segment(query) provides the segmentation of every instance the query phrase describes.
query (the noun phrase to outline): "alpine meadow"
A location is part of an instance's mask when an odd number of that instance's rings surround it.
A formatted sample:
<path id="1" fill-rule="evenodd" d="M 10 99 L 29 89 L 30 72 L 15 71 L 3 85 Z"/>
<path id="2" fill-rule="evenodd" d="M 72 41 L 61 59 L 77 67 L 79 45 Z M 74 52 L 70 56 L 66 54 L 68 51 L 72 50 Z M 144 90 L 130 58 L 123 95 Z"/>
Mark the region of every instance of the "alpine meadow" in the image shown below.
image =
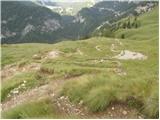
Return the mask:
<path id="1" fill-rule="evenodd" d="M 41 119 L 159 119 L 159 27 L 159 1 L 139 1 L 135 0 L 129 1 L 88 0 L 84 1 L 79 1 L 75 0 L 71 1 L 64 0 L 60 1 L 52 0 L 30 0 L 26 1 L 1 1 L 1 109 L 2 119 L 32 119 L 36 118 Z"/>

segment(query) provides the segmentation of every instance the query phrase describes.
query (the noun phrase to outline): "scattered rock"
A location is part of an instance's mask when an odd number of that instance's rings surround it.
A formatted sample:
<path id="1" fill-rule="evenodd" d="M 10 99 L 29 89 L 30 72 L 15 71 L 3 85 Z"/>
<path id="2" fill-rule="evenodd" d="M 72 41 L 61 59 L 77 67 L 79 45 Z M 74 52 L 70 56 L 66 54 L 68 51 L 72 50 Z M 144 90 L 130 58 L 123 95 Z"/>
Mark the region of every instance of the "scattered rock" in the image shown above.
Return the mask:
<path id="1" fill-rule="evenodd" d="M 122 115 L 127 115 L 127 111 L 124 110 L 122 113 L 124 114 Z"/>
<path id="2" fill-rule="evenodd" d="M 103 63 L 105 61 L 102 59 L 101 58 L 100 63 Z"/>
<path id="3" fill-rule="evenodd" d="M 47 54 L 47 58 L 53 59 L 58 57 L 59 56 L 61 52 L 59 51 L 52 51 Z"/>
<path id="4" fill-rule="evenodd" d="M 114 110 L 114 107 L 112 107 L 112 110 Z"/>
<path id="5" fill-rule="evenodd" d="M 79 103 L 79 105 L 82 105 L 83 104 L 83 100 L 82 99 Z"/>
<path id="6" fill-rule="evenodd" d="M 144 119 L 140 116 L 138 116 L 139 119 Z"/>
<path id="7" fill-rule="evenodd" d="M 128 50 L 125 50 L 121 51 L 121 53 L 114 57 L 113 58 L 124 60 L 132 59 L 133 60 L 137 59 L 138 60 L 143 60 L 147 59 L 147 56 L 146 56 L 142 54 L 137 52 L 133 52 Z"/>
<path id="8" fill-rule="evenodd" d="M 58 107 L 62 106 L 60 104 L 60 103 L 57 103 Z"/>
<path id="9" fill-rule="evenodd" d="M 50 95 L 53 97 L 56 95 L 54 93 Z"/>
<path id="10" fill-rule="evenodd" d="M 25 86 L 24 82 L 23 84 L 21 84 L 22 87 L 26 87 Z"/>
<path id="11" fill-rule="evenodd" d="M 62 96 L 60 98 L 61 100 L 65 98 L 66 97 Z"/>
<path id="12" fill-rule="evenodd" d="M 65 98 L 65 100 L 69 99 L 67 95 Z"/>
<path id="13" fill-rule="evenodd" d="M 41 59 L 41 56 L 36 54 L 31 57 L 34 59 Z"/>
<path id="14" fill-rule="evenodd" d="M 12 91 L 13 94 L 18 94 L 20 92 L 17 90 Z"/>
<path id="15" fill-rule="evenodd" d="M 102 50 L 98 47 L 100 46 L 97 46 L 95 47 L 97 51 L 101 51 Z"/>
<path id="16" fill-rule="evenodd" d="M 8 93 L 7 97 L 11 97 L 10 93 L 9 95 Z"/>

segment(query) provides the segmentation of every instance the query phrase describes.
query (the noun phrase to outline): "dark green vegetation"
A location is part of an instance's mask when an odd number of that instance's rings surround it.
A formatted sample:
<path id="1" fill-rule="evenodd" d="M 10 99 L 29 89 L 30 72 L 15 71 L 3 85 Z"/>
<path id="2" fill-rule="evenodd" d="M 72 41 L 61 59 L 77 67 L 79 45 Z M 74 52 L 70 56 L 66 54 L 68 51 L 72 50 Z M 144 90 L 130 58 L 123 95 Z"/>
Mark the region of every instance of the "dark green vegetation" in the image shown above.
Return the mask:
<path id="1" fill-rule="evenodd" d="M 61 18 L 59 14 L 53 12 L 47 8 L 40 6 L 37 5 L 29 1 L 2 1 L 2 35 L 3 35 L 2 39 L 2 43 L 19 43 L 24 42 L 22 43 L 30 42 L 34 43 L 36 42 L 40 43 L 46 41 L 44 42 L 48 42 L 54 39 L 58 39 L 57 38 L 55 35 L 60 31 L 54 32 L 58 29 L 61 29 Z M 55 36 L 54 38 L 52 37 Z"/>
<path id="2" fill-rule="evenodd" d="M 124 33 L 118 34 L 118 38 L 122 38 L 123 39 L 129 36 L 126 36 L 127 33 L 129 33 L 136 36 L 136 34 L 133 34 L 127 31 L 137 31 L 137 34 L 139 30 L 135 30 L 138 29 L 140 26 L 142 31 L 142 29 L 145 29 L 143 28 L 146 23 L 145 24 L 145 19 L 147 18 L 142 18 L 141 15 L 135 12 L 132 12 L 134 13 L 127 15 L 129 16 L 121 19 L 121 20 L 114 22 L 110 24 L 106 23 L 103 24 L 100 28 L 96 29 L 95 30 L 92 35 L 94 36 L 98 36 L 113 37 L 117 37 L 117 32 L 119 31 L 123 32 L 121 31 L 126 31 L 126 34 Z M 143 5 L 144 4 L 148 4 L 144 2 L 142 2 L 142 7 Z M 155 6 L 157 5 L 156 1 L 155 3 L 154 2 Z M 141 34 L 138 34 L 144 36 L 142 32 Z M 147 30 L 149 32 L 147 28 L 144 30 Z M 155 18 L 153 15 L 153 19 Z M 153 26 L 153 24 L 150 25 Z M 141 26 L 142 24 L 142 28 Z"/>
<path id="3" fill-rule="evenodd" d="M 104 110 L 111 102 L 118 101 L 129 102 L 130 98 L 134 100 L 134 104 L 142 104 L 138 109 L 142 112 L 147 116 L 152 118 L 153 117 L 158 117 L 158 100 L 159 102 L 158 95 L 158 55 L 158 8 L 156 8 L 151 12 L 143 15 L 139 19 L 141 23 L 141 27 L 134 29 L 119 29 L 116 33 L 117 35 L 126 34 L 126 39 L 121 41 L 125 44 L 125 49 L 136 51 L 140 51 L 148 56 L 148 60 L 144 61 L 132 61 L 134 60 L 121 61 L 123 65 L 123 69 L 127 70 L 127 75 L 123 77 L 117 76 L 108 72 L 103 72 L 104 74 L 97 74 L 94 76 L 83 76 L 79 78 L 74 81 L 70 81 L 64 86 L 64 90 L 62 93 L 70 97 L 70 100 L 74 102 L 78 102 L 82 99 L 90 109 L 90 110 L 95 111 Z M 148 32 L 152 33 L 154 30 L 154 34 L 150 34 Z"/>
<path id="4" fill-rule="evenodd" d="M 27 118 L 30 119 L 28 118 L 32 119 L 30 118 L 34 119 L 33 118 L 37 119 L 44 118 L 58 118 L 56 119 L 61 118 L 63 117 L 58 112 L 53 104 L 52 100 L 48 98 L 46 98 L 46 99 L 34 102 L 26 103 L 22 105 L 20 105 L 6 112 L 2 113 L 2 117 L 4 118 L 11 119 L 9 118 L 16 119 L 23 119 Z"/>
<path id="5" fill-rule="evenodd" d="M 14 76 L 2 83 L 2 99 L 4 103 L 7 99 L 6 97 L 10 90 L 15 88 L 24 80 L 28 81 L 27 89 L 44 84 L 49 81 L 59 80 L 63 79 L 65 83 L 62 87 L 60 95 L 68 96 L 71 102 L 77 104 L 81 101 L 83 101 L 85 106 L 92 112 L 103 111 L 112 103 L 117 102 L 123 103 L 130 107 L 137 108 L 140 113 L 144 114 L 145 118 L 158 118 L 159 109 L 158 108 L 159 104 L 158 81 L 158 28 L 158 7 L 155 7 L 153 10 L 142 15 L 137 18 L 141 25 L 137 28 L 133 27 L 125 29 L 123 27 L 114 32 L 116 38 L 96 37 L 80 41 L 65 41 L 55 44 L 26 44 L 2 45 L 2 62 L 3 66 L 13 63 L 20 65 L 19 61 L 23 58 L 23 61 L 29 61 L 28 64 L 35 62 L 41 64 L 40 69 L 32 73 L 20 73 Z M 5 118 L 54 118 L 59 118 L 59 115 L 49 100 L 46 101 L 29 103 L 25 103 L 12 109 L 3 112 L 2 115 Z M 139 52 L 147 56 L 147 60 L 119 60 L 112 57 L 120 53 L 122 50 L 127 50 Z M 36 54 L 44 57 L 49 51 L 61 51 L 58 56 L 53 59 L 46 58 L 46 60 L 42 59 L 35 60 L 32 56 Z M 116 53 L 110 50 L 113 43 L 116 47 Z M 120 70 L 120 73 L 126 72 L 126 75 L 119 75 L 116 70 Z M 123 19 L 118 22 L 128 22 L 128 19 Z M 117 42 L 117 38 L 123 44 L 121 45 Z M 134 22 L 135 17 L 129 19 L 130 20 Z M 124 40 L 120 37 L 124 34 Z M 20 91 L 24 92 L 25 90 Z"/>
<path id="6" fill-rule="evenodd" d="M 4 101 L 7 97 L 7 95 L 12 94 L 11 91 L 14 90 L 16 89 L 14 88 L 18 88 L 18 92 L 22 92 L 27 90 L 41 85 L 46 83 L 46 79 L 45 81 L 46 78 L 43 77 L 39 74 L 33 71 L 29 71 L 31 72 L 26 72 L 19 74 L 16 75 L 10 79 L 7 80 L 7 82 L 4 82 L 2 87 L 1 90 L 1 101 Z M 24 80 L 26 82 L 25 87 L 20 87 L 20 88 L 18 87 L 22 85 L 23 84 L 24 84 Z"/>
<path id="7" fill-rule="evenodd" d="M 106 33 L 102 36 L 112 37 L 115 35 L 110 34 L 110 31 L 108 31 L 109 27 L 109 25 L 131 14 L 136 14 L 135 9 L 143 4 L 151 3 L 156 4 L 158 3 L 156 2 L 137 2 L 139 3 L 131 2 L 108 1 L 106 1 L 100 2 L 89 8 L 84 8 L 79 11 L 75 16 L 60 15 L 45 7 L 41 6 L 38 5 L 30 1 L 2 1 L 2 43 L 55 43 L 63 40 L 70 39 L 74 40 L 87 38 L 88 36 L 92 36 L 93 33 L 97 27 L 108 21 L 106 25 L 108 29 L 102 32 Z M 139 24 L 135 23 L 135 27 Z"/>

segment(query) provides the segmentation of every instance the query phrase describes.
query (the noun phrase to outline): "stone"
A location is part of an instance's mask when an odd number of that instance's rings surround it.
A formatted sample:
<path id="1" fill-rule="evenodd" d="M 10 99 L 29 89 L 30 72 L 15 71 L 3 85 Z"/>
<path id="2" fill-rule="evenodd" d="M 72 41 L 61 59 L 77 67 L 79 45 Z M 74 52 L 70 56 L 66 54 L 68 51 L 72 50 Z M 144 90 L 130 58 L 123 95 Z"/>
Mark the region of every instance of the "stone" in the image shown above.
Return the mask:
<path id="1" fill-rule="evenodd" d="M 60 103 L 57 103 L 58 107 L 62 106 L 60 104 Z"/>
<path id="2" fill-rule="evenodd" d="M 36 54 L 35 55 L 34 54 L 32 58 L 35 59 L 41 59 L 41 56 L 40 56 Z"/>
<path id="3" fill-rule="evenodd" d="M 18 94 L 19 92 L 20 91 L 16 90 L 12 92 L 14 94 Z"/>
<path id="4" fill-rule="evenodd" d="M 114 110 L 114 107 L 112 107 L 112 110 Z"/>
<path id="5" fill-rule="evenodd" d="M 9 93 L 7 97 L 11 97 L 11 95 Z"/>
<path id="6" fill-rule="evenodd" d="M 66 97 L 62 96 L 60 98 L 61 100 L 65 98 Z"/>
<path id="7" fill-rule="evenodd" d="M 79 105 L 82 105 L 83 104 L 83 100 L 82 99 L 79 103 Z"/>
<path id="8" fill-rule="evenodd" d="M 124 110 L 122 113 L 124 114 L 122 115 L 127 115 L 127 111 Z"/>
<path id="9" fill-rule="evenodd" d="M 54 93 L 50 95 L 53 97 L 56 95 Z"/>
<path id="10" fill-rule="evenodd" d="M 140 116 L 138 116 L 139 119 L 144 119 Z"/>
<path id="11" fill-rule="evenodd" d="M 23 87 L 26 85 L 24 83 L 20 85 Z"/>

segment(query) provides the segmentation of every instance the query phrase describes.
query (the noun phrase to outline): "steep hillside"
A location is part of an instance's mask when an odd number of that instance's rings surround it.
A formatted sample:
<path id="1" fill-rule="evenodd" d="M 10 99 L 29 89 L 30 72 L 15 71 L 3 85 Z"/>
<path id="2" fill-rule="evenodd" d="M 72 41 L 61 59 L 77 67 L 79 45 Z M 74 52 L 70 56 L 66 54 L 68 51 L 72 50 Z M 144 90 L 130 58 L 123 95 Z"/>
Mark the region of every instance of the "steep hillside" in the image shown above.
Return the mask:
<path id="1" fill-rule="evenodd" d="M 111 25 L 118 21 L 119 20 L 126 17 L 126 16 L 135 15 L 139 15 L 150 10 L 156 5 L 159 4 L 155 1 L 143 1 L 137 2 L 131 1 L 133 2 L 122 1 L 124 2 L 118 1 L 102 1 L 97 3 L 92 7 L 88 8 L 84 8 L 80 10 L 71 22 L 64 27 L 64 32 L 66 33 L 62 36 L 66 36 L 64 37 L 70 39 L 75 39 L 86 38 L 90 36 L 92 36 L 92 34 L 97 34 L 97 30 L 98 31 L 102 31 L 104 28 L 109 29 Z M 96 33 L 94 33 L 95 31 Z"/>
<path id="2" fill-rule="evenodd" d="M 34 1 L 35 2 L 29 1 L 2 1 L 2 33 L 1 35 L 2 39 L 2 43 L 24 43 L 28 42 L 33 43 L 54 43 L 63 40 L 70 39 L 75 40 L 79 39 L 86 38 L 91 35 L 93 31 L 103 24 L 109 25 L 120 19 L 129 15 L 129 14 L 133 14 L 137 13 L 136 10 L 141 11 L 141 8 L 144 8 L 148 2 L 140 2 L 136 3 L 134 2 L 130 2 L 122 1 L 124 2 L 114 1 L 105 1 L 99 2 L 92 6 L 85 8 L 83 8 L 84 3 L 62 3 L 60 5 L 63 9 L 67 9 L 72 12 L 71 7 L 78 9 L 76 12 L 77 14 L 73 16 L 68 15 L 61 15 L 52 11 L 44 5 L 39 0 L 38 4 Z M 58 2 L 54 4 L 50 4 L 53 6 L 57 6 Z M 47 5 L 52 1 L 46 1 Z M 138 7 L 144 4 L 144 7 Z M 69 8 L 66 6 L 71 6 L 69 7 Z"/>
<path id="3" fill-rule="evenodd" d="M 53 40 L 57 39 L 57 31 L 58 33 L 61 28 L 62 30 L 61 20 L 61 16 L 44 7 L 39 6 L 31 2 L 27 1 L 2 1 L 2 43 L 19 43 L 24 42 L 22 43 L 29 42 L 49 42 Z"/>
<path id="4" fill-rule="evenodd" d="M 136 7 L 135 12 L 134 14 L 130 14 L 126 17 L 125 17 L 122 19 L 117 21 L 110 24 L 109 23 L 108 21 L 107 21 L 103 23 L 99 26 L 97 27 L 93 33 L 93 35 L 104 36 L 110 37 L 114 37 L 114 32 L 117 37 L 117 31 L 123 31 L 123 30 L 127 32 L 131 30 L 136 30 L 136 29 L 141 27 L 143 30 L 143 23 L 140 23 L 146 20 L 140 20 L 144 18 L 139 19 L 139 16 L 142 16 L 140 15 L 145 13 L 148 14 L 145 12 L 149 12 L 153 9 L 157 9 L 154 7 L 158 6 L 158 2 L 154 1 L 155 2 L 145 2 L 139 3 L 139 5 L 140 6 Z M 126 9 L 125 7 L 124 9 Z M 122 8 L 123 10 L 123 7 Z M 121 35 L 122 37 L 122 34 Z M 124 38 L 124 35 L 123 36 Z"/>
<path id="5" fill-rule="evenodd" d="M 92 7 L 95 3 L 95 1 L 93 0 L 77 1 L 76 2 L 74 1 L 70 2 L 66 1 L 60 1 L 44 0 L 33 0 L 33 2 L 35 2 L 37 4 L 41 5 L 50 9 L 54 11 L 55 12 L 56 12 L 61 15 L 66 15 L 73 16 L 77 14 L 78 12 L 79 11 L 83 8 L 88 7 Z"/>
<path id="6" fill-rule="evenodd" d="M 2 118 L 114 118 L 159 118 L 159 112 L 158 73 L 158 12 L 156 7 L 155 9 L 138 17 L 142 25 L 136 29 L 119 29 L 117 32 L 117 37 L 124 33 L 126 37 L 122 39 L 120 38 L 95 37 L 81 41 L 65 41 L 55 44 L 22 44 L 2 45 L 2 63 L 3 67 L 2 71 L 2 86 L 1 90 L 2 92 L 1 96 L 2 106 Z"/>
<path id="7" fill-rule="evenodd" d="M 123 33 L 125 37 L 125 38 L 133 40 L 139 39 L 137 40 L 157 40 L 158 38 L 157 34 L 158 32 L 158 25 L 159 27 L 158 20 L 158 7 L 154 8 L 153 10 L 149 12 L 144 14 L 145 15 L 140 16 L 137 18 L 140 23 L 140 26 L 138 28 L 124 29 L 121 28 L 116 31 L 115 33 L 116 37 L 122 38 L 121 37 Z M 135 18 L 130 18 L 131 20 Z M 125 21 L 124 19 L 123 21 Z"/>

